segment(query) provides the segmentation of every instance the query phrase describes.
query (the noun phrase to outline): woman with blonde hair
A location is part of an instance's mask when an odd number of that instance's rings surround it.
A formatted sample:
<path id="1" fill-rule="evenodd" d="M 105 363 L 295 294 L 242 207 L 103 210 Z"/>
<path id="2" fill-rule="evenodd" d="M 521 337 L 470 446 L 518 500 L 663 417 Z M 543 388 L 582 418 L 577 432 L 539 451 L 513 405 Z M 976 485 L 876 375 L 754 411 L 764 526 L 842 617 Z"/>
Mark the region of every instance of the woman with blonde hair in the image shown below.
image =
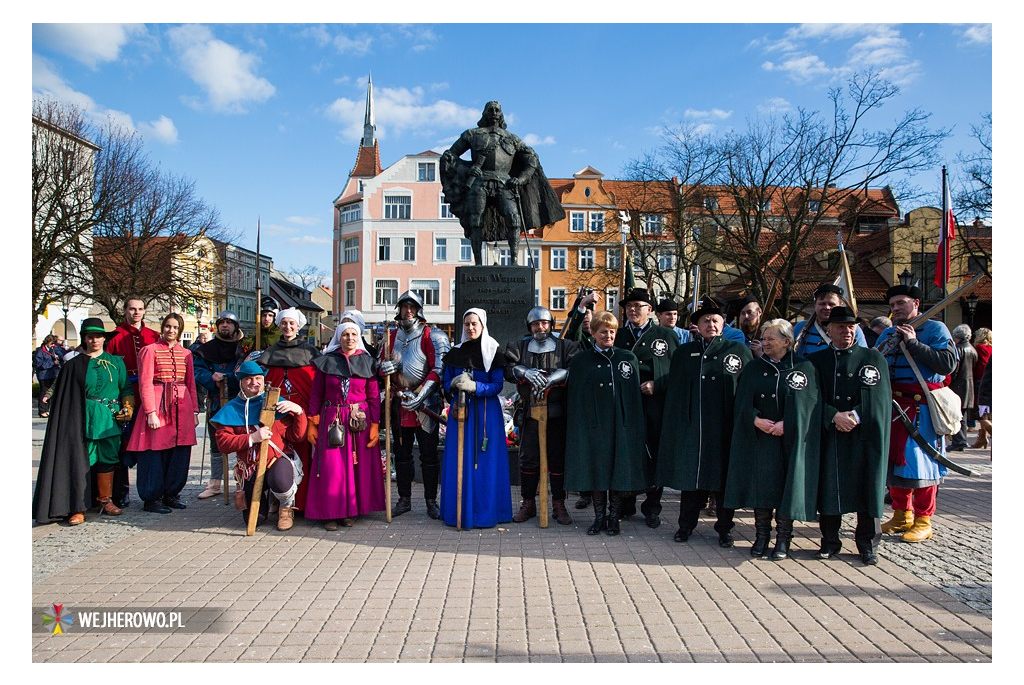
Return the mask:
<path id="1" fill-rule="evenodd" d="M 761 326 L 762 356 L 755 358 L 742 370 L 736 391 L 733 440 L 731 445 L 724 505 L 732 509 L 753 508 L 755 520 L 755 540 L 750 552 L 753 556 L 767 558 L 773 515 L 776 523 L 776 545 L 770 556 L 774 560 L 787 559 L 795 520 L 812 521 L 816 518 L 821 435 L 820 394 L 815 369 L 809 361 L 798 359 L 793 352 L 794 336 L 792 324 L 783 319 L 772 319 Z"/>
<path id="2" fill-rule="evenodd" d="M 652 463 L 646 447 L 646 436 L 637 356 L 632 352 L 613 345 L 620 323 L 610 311 L 595 314 L 590 325 L 593 345 L 582 347 L 569 365 L 565 489 L 592 493 L 595 520 L 586 533 L 593 536 L 604 530 L 610 535 L 619 535 L 619 508 L 622 495 L 645 490 L 652 482 Z"/>

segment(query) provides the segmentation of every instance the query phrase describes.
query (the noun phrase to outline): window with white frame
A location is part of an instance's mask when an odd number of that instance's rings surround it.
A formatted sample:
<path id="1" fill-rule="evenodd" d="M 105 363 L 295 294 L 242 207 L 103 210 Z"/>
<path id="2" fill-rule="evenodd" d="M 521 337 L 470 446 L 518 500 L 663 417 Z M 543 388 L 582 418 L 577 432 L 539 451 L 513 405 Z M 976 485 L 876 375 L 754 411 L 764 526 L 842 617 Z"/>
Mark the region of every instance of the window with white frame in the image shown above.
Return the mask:
<path id="1" fill-rule="evenodd" d="M 670 271 L 674 269 L 675 263 L 675 256 L 672 250 L 660 250 L 658 253 L 658 267 L 659 271 Z"/>
<path id="2" fill-rule="evenodd" d="M 603 232 L 605 229 L 605 215 L 604 211 L 590 211 L 589 216 L 590 221 L 589 228 L 590 232 Z"/>
<path id="3" fill-rule="evenodd" d="M 567 252 L 567 248 L 551 248 L 551 270 L 566 270 Z"/>
<path id="4" fill-rule="evenodd" d="M 528 256 L 528 266 L 532 266 L 536 270 L 540 270 L 541 266 L 541 248 L 530 248 Z"/>
<path id="5" fill-rule="evenodd" d="M 460 243 L 460 247 L 459 262 L 469 262 L 473 261 L 471 240 L 463 238 Z"/>
<path id="6" fill-rule="evenodd" d="M 378 238 L 378 256 L 377 258 L 378 262 L 391 261 L 391 241 L 390 237 L 380 236 Z"/>
<path id="7" fill-rule="evenodd" d="M 354 263 L 359 261 L 359 238 L 349 238 L 344 240 L 343 245 L 343 263 Z"/>
<path id="8" fill-rule="evenodd" d="M 498 266 L 512 266 L 512 256 L 510 248 L 506 247 L 498 248 Z"/>
<path id="9" fill-rule="evenodd" d="M 355 280 L 345 280 L 345 308 L 356 307 L 356 284 Z"/>
<path id="10" fill-rule="evenodd" d="M 424 306 L 431 306 L 435 307 L 439 305 L 440 289 L 440 280 L 412 279 L 410 282 L 410 289 L 422 299 Z"/>
<path id="11" fill-rule="evenodd" d="M 419 162 L 417 166 L 417 180 L 420 182 L 434 182 L 436 175 L 436 164 L 432 162 Z"/>
<path id="12" fill-rule="evenodd" d="M 766 213 L 771 212 L 771 200 L 763 200 L 760 204 L 760 210 Z"/>
<path id="13" fill-rule="evenodd" d="M 821 207 L 821 201 L 808 201 L 808 212 L 812 214 L 816 214 L 820 211 Z"/>
<path id="14" fill-rule="evenodd" d="M 415 237 L 405 237 L 403 240 L 403 261 L 412 262 L 416 260 L 416 241 Z"/>
<path id="15" fill-rule="evenodd" d="M 714 198 L 703 198 L 703 207 L 709 211 L 713 211 L 718 210 L 719 206 L 718 200 Z"/>
<path id="16" fill-rule="evenodd" d="M 606 304 L 605 309 L 608 311 L 618 311 L 619 297 L 619 288 L 613 288 L 606 291 Z"/>
<path id="17" fill-rule="evenodd" d="M 440 207 L 439 212 L 439 217 L 442 219 L 452 219 L 456 218 L 454 214 L 451 209 L 450 204 L 446 202 L 443 194 L 439 196 Z"/>
<path id="18" fill-rule="evenodd" d="M 384 199 L 384 218 L 390 220 L 409 220 L 411 217 L 411 197 L 407 195 L 391 195 L 385 194 Z"/>
<path id="19" fill-rule="evenodd" d="M 396 304 L 398 295 L 398 281 L 394 279 L 376 279 L 374 285 L 374 302 L 375 306 L 379 306 L 392 305 Z"/>
<path id="20" fill-rule="evenodd" d="M 340 209 L 339 218 L 339 223 L 347 223 L 360 220 L 361 218 L 361 204 L 357 203 L 344 206 Z"/>
<path id="21" fill-rule="evenodd" d="M 564 310 L 566 307 L 566 288 L 550 288 L 550 310 Z"/>
<path id="22" fill-rule="evenodd" d="M 662 215 L 652 214 L 643 214 L 642 219 L 643 233 L 646 235 L 662 235 L 664 231 L 664 218 Z"/>
<path id="23" fill-rule="evenodd" d="M 447 261 L 447 238 L 441 237 L 435 237 L 435 246 L 434 261 L 439 262 L 443 262 Z"/>
<path id="24" fill-rule="evenodd" d="M 455 299 L 456 279 L 451 279 L 450 284 L 449 310 L 454 310 L 455 304 Z"/>
<path id="25" fill-rule="evenodd" d="M 536 288 L 534 292 L 535 296 L 535 302 L 534 306 L 541 306 L 540 293 L 540 289 Z"/>
<path id="26" fill-rule="evenodd" d="M 622 266 L 621 256 L 622 254 L 620 247 L 615 247 L 606 249 L 606 268 L 610 270 L 620 270 Z"/>
<path id="27" fill-rule="evenodd" d="M 593 270 L 595 267 L 595 248 L 580 248 L 578 258 L 578 270 Z"/>
<path id="28" fill-rule="evenodd" d="M 586 223 L 586 213 L 582 211 L 570 211 L 570 224 L 569 228 L 570 232 L 584 232 Z"/>

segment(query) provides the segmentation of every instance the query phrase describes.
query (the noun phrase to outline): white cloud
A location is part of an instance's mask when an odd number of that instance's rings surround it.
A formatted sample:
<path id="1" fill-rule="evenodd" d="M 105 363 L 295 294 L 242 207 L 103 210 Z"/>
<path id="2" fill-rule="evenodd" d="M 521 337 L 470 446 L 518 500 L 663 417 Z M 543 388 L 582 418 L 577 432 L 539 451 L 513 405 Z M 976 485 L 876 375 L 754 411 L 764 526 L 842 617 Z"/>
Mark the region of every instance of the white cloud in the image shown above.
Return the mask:
<path id="1" fill-rule="evenodd" d="M 992 24 L 974 24 L 964 27 L 960 34 L 966 43 L 975 44 L 992 45 Z"/>
<path id="2" fill-rule="evenodd" d="M 299 230 L 290 226 L 269 222 L 264 224 L 261 222 L 260 229 L 269 235 L 274 236 L 287 235 L 296 233 Z"/>
<path id="3" fill-rule="evenodd" d="M 704 110 L 686 109 L 683 116 L 688 119 L 693 119 L 706 120 L 710 119 L 717 120 L 723 120 L 732 116 L 732 110 L 728 111 L 715 108 L 708 110 Z"/>
<path id="4" fill-rule="evenodd" d="M 556 140 L 553 136 L 549 135 L 542 138 L 536 134 L 528 133 L 522 139 L 527 145 L 532 147 L 545 146 L 556 145 Z"/>
<path id="5" fill-rule="evenodd" d="M 790 102 L 784 98 L 780 97 L 773 97 L 758 105 L 757 108 L 758 112 L 764 114 L 783 114 L 792 110 L 792 106 Z"/>
<path id="6" fill-rule="evenodd" d="M 289 239 L 288 243 L 292 244 L 315 245 L 324 245 L 331 244 L 332 240 L 330 237 L 323 237 L 317 236 L 305 235 L 303 236 Z"/>
<path id="7" fill-rule="evenodd" d="M 357 37 L 350 37 L 343 34 L 337 34 L 331 42 L 334 48 L 340 53 L 344 54 L 349 53 L 355 55 L 364 55 L 369 52 L 373 41 L 372 37 L 365 34 L 361 34 Z"/>
<path id="8" fill-rule="evenodd" d="M 788 29 L 781 39 L 752 41 L 751 46 L 759 47 L 774 58 L 761 64 L 764 70 L 780 72 L 794 82 L 803 84 L 815 81 L 834 81 L 865 69 L 872 69 L 881 73 L 883 77 L 901 85 L 911 82 L 917 78 L 921 63 L 910 56 L 910 43 L 902 36 L 898 26 L 883 24 L 852 24 L 804 24 Z M 843 44 L 848 44 L 843 53 Z"/>
<path id="9" fill-rule="evenodd" d="M 158 119 L 148 123 L 140 123 L 137 128 L 144 138 L 157 140 L 166 144 L 173 145 L 178 143 L 178 132 L 173 120 L 166 116 L 161 116 Z"/>
<path id="10" fill-rule="evenodd" d="M 172 145 L 178 143 L 178 133 L 174 121 L 164 115 L 148 123 L 135 123 L 131 115 L 127 113 L 102 107 L 89 96 L 76 90 L 59 75 L 48 60 L 33 53 L 32 73 L 33 97 L 50 98 L 62 101 L 80 108 L 88 119 L 96 125 L 103 125 L 108 119 L 130 131 L 137 131 L 146 138 Z"/>
<path id="11" fill-rule="evenodd" d="M 285 217 L 284 221 L 291 224 L 296 224 L 306 226 L 313 226 L 318 225 L 321 221 L 320 217 L 314 216 L 298 216 L 295 215 L 291 216 Z"/>
<path id="12" fill-rule="evenodd" d="M 52 50 L 69 56 L 94 69 L 101 63 L 117 60 L 121 49 L 133 36 L 146 34 L 145 26 L 141 24 L 115 24 L 83 23 L 69 24 L 55 23 L 53 24 L 33 24 L 33 42 L 37 42 Z"/>
<path id="13" fill-rule="evenodd" d="M 427 134 L 442 130 L 456 128 L 464 129 L 474 124 L 479 119 L 479 111 L 474 107 L 466 107 L 447 100 L 426 101 L 423 87 L 405 88 L 374 87 L 374 108 L 378 138 L 385 139 L 392 135 L 396 138 L 407 132 Z M 362 137 L 365 109 L 365 96 L 356 99 L 338 98 L 325 108 L 328 117 L 342 124 L 342 135 L 347 140 L 357 141 Z"/>
<path id="14" fill-rule="evenodd" d="M 275 88 L 269 81 L 255 74 L 259 59 L 256 55 L 245 52 L 216 38 L 206 26 L 186 25 L 169 29 L 168 34 L 172 45 L 178 54 L 181 68 L 205 91 L 211 107 L 216 111 L 227 113 L 245 112 L 247 104 L 264 102 L 275 94 Z"/>

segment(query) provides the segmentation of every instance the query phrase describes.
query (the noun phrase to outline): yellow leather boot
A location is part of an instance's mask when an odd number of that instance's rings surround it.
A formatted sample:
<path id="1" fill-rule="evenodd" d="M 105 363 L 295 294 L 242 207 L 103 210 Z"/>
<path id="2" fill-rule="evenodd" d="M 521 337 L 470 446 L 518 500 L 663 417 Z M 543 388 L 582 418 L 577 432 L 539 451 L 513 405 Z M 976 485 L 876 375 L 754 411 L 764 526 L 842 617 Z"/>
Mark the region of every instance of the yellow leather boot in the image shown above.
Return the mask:
<path id="1" fill-rule="evenodd" d="M 930 522 L 930 517 L 925 516 L 923 517 L 915 517 L 912 527 L 901 537 L 904 542 L 923 542 L 929 539 L 933 536 L 933 531 Z"/>
<path id="2" fill-rule="evenodd" d="M 902 532 L 910 530 L 914 523 L 914 519 L 910 510 L 893 509 L 893 518 L 881 524 L 881 532 L 886 534 L 898 532 Z"/>

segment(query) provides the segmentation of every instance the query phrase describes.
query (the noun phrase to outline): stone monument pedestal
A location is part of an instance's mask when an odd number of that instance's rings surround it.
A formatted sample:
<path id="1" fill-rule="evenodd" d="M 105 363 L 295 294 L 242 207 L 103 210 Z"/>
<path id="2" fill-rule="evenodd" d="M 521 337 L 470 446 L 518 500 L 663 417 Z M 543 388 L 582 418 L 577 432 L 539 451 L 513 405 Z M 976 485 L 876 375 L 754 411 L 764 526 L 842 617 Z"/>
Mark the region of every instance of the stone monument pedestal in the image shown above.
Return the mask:
<path id="1" fill-rule="evenodd" d="M 458 344 L 462 335 L 462 320 L 466 310 L 472 308 L 479 308 L 487 312 L 487 332 L 498 341 L 501 351 L 508 342 L 519 339 L 526 335 L 525 316 L 535 304 L 535 283 L 536 271 L 528 266 L 466 266 L 456 268 L 454 333 L 452 337 L 452 345 Z M 510 450 L 509 458 L 510 476 L 513 485 L 519 485 L 518 450 Z M 510 398 L 515 391 L 514 385 L 506 382 L 502 395 Z"/>

